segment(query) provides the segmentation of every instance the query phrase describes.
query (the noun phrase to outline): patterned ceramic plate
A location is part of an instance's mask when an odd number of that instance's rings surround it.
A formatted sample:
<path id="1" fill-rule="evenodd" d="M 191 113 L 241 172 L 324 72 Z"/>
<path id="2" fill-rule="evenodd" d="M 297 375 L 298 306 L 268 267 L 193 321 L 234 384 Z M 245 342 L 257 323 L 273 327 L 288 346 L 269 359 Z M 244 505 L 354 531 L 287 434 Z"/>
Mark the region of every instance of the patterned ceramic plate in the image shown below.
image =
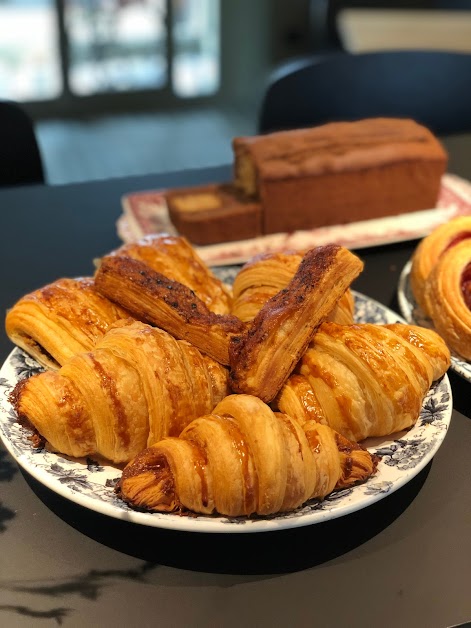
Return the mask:
<path id="1" fill-rule="evenodd" d="M 365 443 L 368 449 L 381 457 L 377 473 L 364 484 L 332 494 L 323 501 L 313 500 L 291 513 L 268 517 L 230 518 L 215 516 L 191 516 L 136 512 L 117 498 L 113 490 L 121 470 L 96 459 L 73 459 L 47 451 L 33 449 L 24 430 L 17 424 L 15 414 L 8 400 L 9 395 L 18 380 L 33 375 L 42 369 L 19 349 L 14 349 L 0 371 L 0 434 L 9 452 L 22 467 L 40 482 L 62 496 L 82 506 L 106 515 L 138 524 L 183 531 L 230 533 L 271 531 L 308 525 L 339 517 L 366 507 L 402 487 L 422 470 L 438 450 L 446 434 L 451 417 L 452 403 L 450 384 L 446 376 L 432 387 L 424 402 L 420 418 L 411 430 L 395 434 L 390 438 L 368 439 Z M 357 322 L 391 323 L 401 320 L 394 312 L 360 294 L 355 294 Z"/>
<path id="2" fill-rule="evenodd" d="M 400 310 L 407 322 L 430 328 L 433 328 L 433 323 L 423 312 L 418 305 L 412 293 L 410 282 L 410 274 L 412 262 L 410 260 L 405 266 L 402 271 L 398 285 L 398 301 Z M 465 379 L 471 382 L 471 364 L 459 356 L 452 354 L 451 359 L 451 367 L 454 371 Z"/>

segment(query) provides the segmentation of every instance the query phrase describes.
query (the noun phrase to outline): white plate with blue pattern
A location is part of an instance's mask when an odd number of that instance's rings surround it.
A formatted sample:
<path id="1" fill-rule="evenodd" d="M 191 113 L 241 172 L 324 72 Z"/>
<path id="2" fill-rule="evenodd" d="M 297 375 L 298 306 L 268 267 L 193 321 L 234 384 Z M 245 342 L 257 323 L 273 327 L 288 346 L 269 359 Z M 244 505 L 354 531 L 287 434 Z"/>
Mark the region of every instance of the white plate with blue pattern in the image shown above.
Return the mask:
<path id="1" fill-rule="evenodd" d="M 417 303 L 413 294 L 410 282 L 410 275 L 412 262 L 411 260 L 403 267 L 398 284 L 397 296 L 400 310 L 405 320 L 410 324 L 414 324 L 433 329 L 433 322 L 426 316 Z M 452 353 L 451 358 L 451 369 L 471 383 L 471 364 L 458 355 Z"/>
<path id="2" fill-rule="evenodd" d="M 419 419 L 411 429 L 385 438 L 368 439 L 364 444 L 381 458 L 376 474 L 364 484 L 333 493 L 324 500 L 312 500 L 293 512 L 266 517 L 232 518 L 217 516 L 186 516 L 175 514 L 146 513 L 133 510 L 116 496 L 114 487 L 121 474 L 120 469 L 94 458 L 74 459 L 42 449 L 34 449 L 28 438 L 28 432 L 18 424 L 16 414 L 7 398 L 18 381 L 41 371 L 37 363 L 16 347 L 0 370 L 0 434 L 6 447 L 17 463 L 37 480 L 56 493 L 88 509 L 108 516 L 142 525 L 190 532 L 239 533 L 272 531 L 309 525 L 337 518 L 362 509 L 388 496 L 414 478 L 431 460 L 444 440 L 452 415 L 452 398 L 450 385 L 446 374 L 440 381 L 435 383 L 425 398 Z M 380 304 L 355 292 L 356 322 L 389 323 L 403 321 L 398 315 Z M 230 281 L 229 275 L 223 278 Z"/>

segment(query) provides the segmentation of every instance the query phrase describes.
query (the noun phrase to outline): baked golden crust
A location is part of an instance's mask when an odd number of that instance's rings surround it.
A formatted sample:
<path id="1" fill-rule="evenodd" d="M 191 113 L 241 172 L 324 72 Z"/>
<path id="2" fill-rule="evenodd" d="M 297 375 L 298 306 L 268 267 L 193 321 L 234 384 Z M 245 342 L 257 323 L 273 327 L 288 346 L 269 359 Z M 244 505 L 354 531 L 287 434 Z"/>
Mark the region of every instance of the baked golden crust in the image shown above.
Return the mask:
<path id="1" fill-rule="evenodd" d="M 400 324 L 384 325 L 367 324 L 348 326 L 341 326 L 334 323 L 323 323 L 297 366 L 296 373 L 290 377 L 280 392 L 275 403 L 278 408 L 301 422 L 315 420 L 331 427 L 350 440 L 360 441 L 369 436 L 384 436 L 408 428 L 414 424 L 419 415 L 423 400 L 433 381 L 440 378 L 448 369 L 450 362 L 450 353 L 443 340 L 433 331 L 420 327 Z"/>
<path id="2" fill-rule="evenodd" d="M 297 251 L 287 251 L 268 254 L 264 254 L 257 256 L 245 264 L 236 276 L 233 286 L 233 300 L 231 312 L 245 323 L 253 320 L 265 303 L 281 290 L 285 288 L 293 278 L 297 270 L 305 252 Z M 349 288 L 335 306 L 327 319 L 342 324 L 353 324 L 354 300 Z"/>
<path id="3" fill-rule="evenodd" d="M 334 245 L 328 245 L 307 252 L 288 286 L 279 292 L 266 303 L 243 334 L 232 336 L 230 345 L 231 385 L 234 392 L 252 394 L 267 402 L 271 401 L 276 395 L 307 347 L 316 329 L 327 317 L 334 306 L 363 268 L 363 264 L 359 258 L 345 248 Z"/>
<path id="4" fill-rule="evenodd" d="M 56 451 L 76 457 L 98 454 L 115 463 L 127 462 L 144 448 L 167 435 L 178 435 L 191 420 L 210 411 L 228 393 L 227 370 L 184 341 L 178 341 L 164 331 L 153 328 L 140 322 L 124 321 L 109 331 L 92 351 L 75 355 L 56 373 L 48 372 L 34 376 L 19 384 L 12 397 L 18 415 L 38 432 Z"/>
<path id="5" fill-rule="evenodd" d="M 8 311 L 5 322 L 6 332 L 11 341 L 35 358 L 38 363 L 47 368 L 55 370 L 68 359 L 78 353 L 92 349 L 97 340 L 103 336 L 113 323 L 121 319 L 131 317 L 130 313 L 108 299 L 97 291 L 92 278 L 82 278 L 74 279 L 62 278 L 23 297 Z"/>
<path id="6" fill-rule="evenodd" d="M 471 239 L 466 239 L 444 251 L 430 273 L 425 285 L 425 297 L 429 315 L 433 322 L 434 327 L 450 348 L 453 351 L 467 360 L 471 360 Z"/>
<path id="7" fill-rule="evenodd" d="M 336 488 L 348 486 L 365 480 L 376 470 L 377 458 L 357 445 L 348 443 L 329 428 L 312 422 L 303 427 L 285 414 L 272 412 L 260 399 L 247 395 L 229 395 L 218 404 L 212 414 L 196 419 L 185 428 L 179 438 L 167 438 L 139 454 L 125 469 L 117 489 L 122 499 L 135 506 L 155 511 L 189 510 L 197 513 L 210 514 L 216 512 L 230 516 L 250 515 L 254 513 L 264 515 L 293 510 L 313 497 L 323 497 Z"/>
<path id="8" fill-rule="evenodd" d="M 177 338 L 186 340 L 222 364 L 229 365 L 229 340 L 232 335 L 241 333 L 245 325 L 233 315 L 219 315 L 211 312 L 201 300 L 187 286 L 172 280 L 151 268 L 140 260 L 116 254 L 103 258 L 95 276 L 96 288 L 111 300 L 124 306 L 138 318 L 163 329 Z"/>
<path id="9" fill-rule="evenodd" d="M 184 237 L 160 233 L 147 236 L 133 243 L 126 244 L 111 253 L 122 257 L 126 256 L 143 262 L 152 269 L 172 280 L 184 285 L 194 292 L 210 311 L 219 314 L 230 313 L 231 295 L 230 291 L 210 270 L 197 254 L 195 250 Z"/>
<path id="10" fill-rule="evenodd" d="M 410 276 L 411 287 L 415 298 L 418 304 L 425 314 L 431 316 L 431 308 L 427 300 L 426 293 L 426 284 L 431 272 L 445 251 L 452 247 L 463 240 L 471 238 L 471 216 L 461 216 L 444 223 L 435 229 L 427 237 L 423 238 L 417 247 L 413 255 Z"/>

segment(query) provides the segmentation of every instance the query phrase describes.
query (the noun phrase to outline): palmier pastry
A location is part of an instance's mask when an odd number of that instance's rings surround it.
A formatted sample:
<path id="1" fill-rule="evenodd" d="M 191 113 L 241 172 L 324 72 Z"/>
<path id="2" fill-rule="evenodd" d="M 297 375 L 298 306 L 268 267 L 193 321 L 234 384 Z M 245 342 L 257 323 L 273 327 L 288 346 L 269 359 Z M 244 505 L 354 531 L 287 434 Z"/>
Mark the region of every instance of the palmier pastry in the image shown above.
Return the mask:
<path id="1" fill-rule="evenodd" d="M 177 338 L 186 340 L 222 364 L 229 365 L 229 343 L 231 335 L 241 333 L 246 326 L 239 319 L 231 315 L 219 315 L 211 312 L 190 288 L 159 273 L 140 260 L 115 254 L 103 257 L 95 276 L 96 288 L 111 300 L 124 306 L 138 318 L 163 329 Z"/>
<path id="2" fill-rule="evenodd" d="M 443 253 L 427 279 L 425 294 L 430 316 L 435 329 L 441 336 L 452 350 L 467 360 L 471 360 L 471 240 L 467 239 L 448 249 Z"/>
<path id="3" fill-rule="evenodd" d="M 178 341 L 165 332 L 139 322 L 120 323 L 99 341 L 93 351 L 79 354 L 67 361 L 58 372 L 45 372 L 19 382 L 11 396 L 20 420 L 30 426 L 57 451 L 75 457 L 98 454 L 115 463 L 129 462 L 142 449 L 168 435 L 178 435 L 191 420 L 209 412 L 227 393 L 227 371 L 217 363 L 184 341 Z"/>
<path id="4" fill-rule="evenodd" d="M 162 233 L 145 236 L 136 242 L 126 244 L 110 254 L 130 257 L 142 261 L 150 268 L 168 278 L 184 285 L 194 292 L 209 310 L 217 314 L 226 314 L 230 312 L 231 295 L 229 290 L 210 270 L 197 254 L 195 250 L 184 237 L 170 235 Z"/>
<path id="5" fill-rule="evenodd" d="M 233 335 L 230 342 L 230 382 L 234 392 L 253 394 L 268 403 L 274 398 L 304 352 L 317 328 L 327 317 L 335 305 L 362 270 L 363 264 L 359 258 L 343 247 L 335 245 L 328 245 L 307 251 L 293 278 L 287 287 L 268 300 L 241 336 Z"/>
<path id="6" fill-rule="evenodd" d="M 463 240 L 471 238 L 471 216 L 463 216 L 451 220 L 434 229 L 431 234 L 424 238 L 417 247 L 412 258 L 412 262 L 410 276 L 410 281 L 413 294 L 418 304 L 425 314 L 430 316 L 431 312 L 426 295 L 426 282 L 432 270 L 446 250 L 454 246 Z"/>
<path id="7" fill-rule="evenodd" d="M 13 343 L 25 350 L 43 366 L 55 370 L 73 355 L 91 349 L 97 340 L 103 336 L 113 323 L 121 319 L 130 317 L 130 313 L 100 294 L 96 289 L 92 278 L 67 279 L 63 278 L 52 283 L 23 297 L 8 311 L 5 322 L 7 335 Z"/>
<path id="8" fill-rule="evenodd" d="M 385 436 L 412 426 L 418 418 L 424 398 L 432 382 L 440 378 L 448 369 L 450 362 L 450 352 L 442 339 L 434 331 L 420 327 L 400 324 L 382 325 L 370 324 L 343 326 L 327 322 L 320 327 L 308 349 L 277 397 L 275 406 L 296 419 L 301 423 L 312 420 L 328 425 L 350 440 L 360 441 L 369 436 Z"/>
<path id="9" fill-rule="evenodd" d="M 349 442 L 329 428 L 311 421 L 302 426 L 285 414 L 275 413 L 258 398 L 246 395 L 230 395 L 220 402 L 211 414 L 196 419 L 187 426 L 178 438 L 166 438 L 140 453 L 124 470 L 117 489 L 121 498 L 134 506 L 154 511 L 173 511 L 186 510 L 206 514 L 218 513 L 230 516 L 250 515 L 254 513 L 266 515 L 295 509 L 311 498 L 325 496 L 337 488 L 343 488 L 365 480 L 376 470 L 377 458 L 359 446 Z"/>
<path id="10" fill-rule="evenodd" d="M 231 313 L 245 322 L 251 321 L 258 313 L 264 304 L 278 292 L 287 286 L 295 274 L 303 257 L 303 253 L 287 251 L 261 255 L 257 256 L 245 264 L 236 276 L 233 286 L 233 300 Z M 348 289 L 335 306 L 327 319 L 342 324 L 349 324 L 353 323 L 354 302 L 351 290 Z"/>

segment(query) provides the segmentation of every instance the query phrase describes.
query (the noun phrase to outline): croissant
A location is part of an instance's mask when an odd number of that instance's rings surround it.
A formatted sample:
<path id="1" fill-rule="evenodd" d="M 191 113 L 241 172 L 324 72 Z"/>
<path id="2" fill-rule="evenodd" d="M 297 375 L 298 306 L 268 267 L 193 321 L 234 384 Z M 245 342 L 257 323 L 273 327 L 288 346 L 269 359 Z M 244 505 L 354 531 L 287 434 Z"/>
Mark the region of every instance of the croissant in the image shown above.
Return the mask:
<path id="1" fill-rule="evenodd" d="M 327 245 L 307 252 L 288 286 L 279 292 L 266 303 L 243 334 L 232 336 L 230 342 L 230 385 L 234 392 L 252 394 L 269 403 L 276 395 L 306 349 L 316 329 L 327 317 L 334 306 L 363 268 L 363 264 L 359 258 L 345 248 L 334 245 Z"/>
<path id="2" fill-rule="evenodd" d="M 218 513 L 229 516 L 264 515 L 293 510 L 312 498 L 325 496 L 337 488 L 343 488 L 365 480 L 376 470 L 377 458 L 356 444 L 350 443 L 329 428 L 311 421 L 302 427 L 287 415 L 274 412 L 258 398 L 247 395 L 230 395 L 221 401 L 210 414 L 196 419 L 187 426 L 178 438 L 165 438 L 142 452 L 126 466 L 116 489 L 121 498 L 135 507 L 164 512 L 186 510 L 204 514 Z"/>
<path id="3" fill-rule="evenodd" d="M 440 378 L 450 366 L 450 352 L 442 339 L 434 331 L 420 327 L 400 324 L 380 325 L 369 324 L 344 326 L 326 322 L 320 327 L 308 349 L 301 359 L 294 373 L 282 388 L 273 406 L 295 418 L 302 424 L 307 421 L 313 420 L 329 426 L 350 440 L 360 441 L 369 436 L 385 436 L 412 426 L 418 418 L 424 398 L 432 382 Z"/>
<path id="4" fill-rule="evenodd" d="M 129 313 L 100 294 L 96 289 L 92 278 L 67 279 L 63 278 L 52 283 L 23 297 L 8 311 L 5 322 L 6 332 L 10 340 L 35 358 L 44 367 L 55 370 L 73 355 L 91 349 L 99 338 L 103 336 L 113 323 L 121 319 L 130 317 Z"/>
<path id="5" fill-rule="evenodd" d="M 412 259 L 410 278 L 411 289 L 418 304 L 426 315 L 431 315 L 431 307 L 426 296 L 426 282 L 432 270 L 439 260 L 442 255 L 447 249 L 451 248 L 463 240 L 471 238 L 471 216 L 462 216 L 453 219 L 441 225 L 432 231 L 433 232 L 421 241 L 414 252 Z"/>
<path id="6" fill-rule="evenodd" d="M 286 287 L 293 278 L 304 255 L 300 252 L 290 252 L 289 251 L 258 255 L 244 265 L 235 278 L 233 286 L 233 300 L 231 312 L 244 322 L 249 322 L 256 316 L 264 304 L 278 292 Z M 354 301 L 351 291 L 349 288 L 335 306 L 327 319 L 342 324 L 353 324 Z"/>
<path id="7" fill-rule="evenodd" d="M 209 412 L 228 393 L 226 369 L 184 341 L 178 341 L 165 332 L 142 323 L 128 321 L 116 325 L 100 340 L 92 351 L 76 355 L 66 362 L 58 372 L 45 372 L 20 382 L 12 393 L 12 401 L 21 420 L 31 427 L 57 451 L 75 457 L 98 454 L 115 463 L 127 462 L 148 445 L 168 435 L 178 435 L 190 420 Z"/>
<path id="8" fill-rule="evenodd" d="M 465 239 L 443 253 L 431 272 L 426 283 L 425 294 L 430 317 L 436 330 L 452 350 L 467 360 L 471 359 L 471 239 Z"/>
<path id="9" fill-rule="evenodd" d="M 232 299 L 230 291 L 210 270 L 201 259 L 187 240 L 183 237 L 160 233 L 146 236 L 136 242 L 123 245 L 111 254 L 130 257 L 144 262 L 148 267 L 170 279 L 186 286 L 196 294 L 209 310 L 217 314 L 229 314 Z"/>
<path id="10" fill-rule="evenodd" d="M 231 335 L 241 333 L 245 326 L 239 319 L 231 315 L 219 315 L 211 312 L 201 300 L 188 287 L 165 276 L 149 267 L 141 260 L 115 254 L 103 257 L 95 276 L 96 287 L 103 295 L 125 307 L 138 318 L 163 329 L 177 338 L 186 340 L 222 364 L 229 365 L 229 342 Z"/>

